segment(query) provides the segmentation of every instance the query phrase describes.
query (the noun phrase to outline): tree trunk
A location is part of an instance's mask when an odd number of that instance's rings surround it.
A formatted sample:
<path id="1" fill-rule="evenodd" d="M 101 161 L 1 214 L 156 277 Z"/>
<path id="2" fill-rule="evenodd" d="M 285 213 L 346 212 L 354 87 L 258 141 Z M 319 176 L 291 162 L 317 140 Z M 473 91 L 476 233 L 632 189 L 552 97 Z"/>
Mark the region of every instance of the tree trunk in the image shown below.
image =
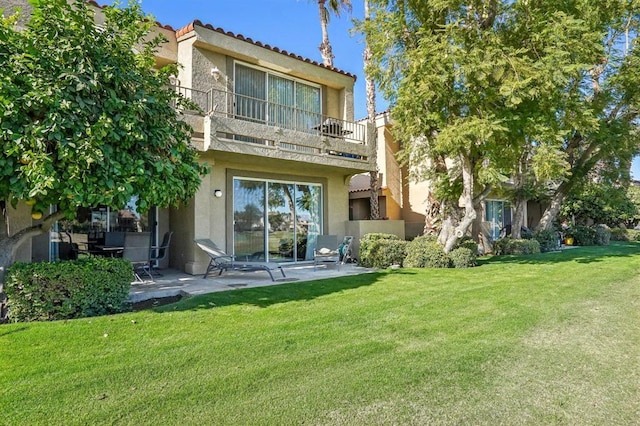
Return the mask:
<path id="1" fill-rule="evenodd" d="M 474 173 L 474 163 L 465 155 L 460 155 L 460 164 L 462 172 L 463 182 L 463 192 L 461 198 L 464 204 L 464 215 L 455 227 L 449 219 L 443 221 L 443 227 L 439 240 L 443 244 L 444 250 L 447 253 L 454 249 L 457 243 L 469 230 L 477 216 L 477 207 L 486 196 L 490 190 L 490 186 L 486 186 L 482 193 L 474 197 L 475 178 Z"/>
<path id="2" fill-rule="evenodd" d="M 568 182 L 563 182 L 558 188 L 555 192 L 551 200 L 550 205 L 546 208 L 536 229 L 538 231 L 546 230 L 550 230 L 559 213 L 562 203 L 568 194 L 569 186 Z"/>
<path id="3" fill-rule="evenodd" d="M 515 239 L 521 239 L 521 230 L 524 225 L 525 227 L 525 208 L 527 204 L 528 200 L 524 197 L 518 196 L 515 201 L 515 210 L 514 215 L 512 219 L 512 224 L 511 237 Z"/>
<path id="4" fill-rule="evenodd" d="M 370 148 L 370 157 L 369 161 L 371 169 L 370 174 L 370 220 L 376 220 L 380 218 L 380 213 L 378 183 L 379 176 L 377 162 L 377 131 L 375 122 L 376 114 L 376 108 L 375 85 L 374 81 L 368 70 L 370 65 L 372 54 L 368 43 L 366 43 L 363 56 L 364 62 L 366 92 L 367 112 L 367 142 Z M 365 0 L 364 5 L 365 10 L 364 12 L 365 20 L 369 20 L 370 16 L 369 4 L 368 0 Z"/>
<path id="5" fill-rule="evenodd" d="M 6 322 L 8 313 L 7 306 L 7 299 L 4 290 L 4 282 L 7 270 L 14 262 L 16 252 L 22 243 L 35 236 L 49 232 L 50 229 L 54 222 L 64 217 L 64 213 L 58 212 L 54 213 L 44 218 L 42 223 L 24 229 L 11 236 L 8 233 L 8 222 L 6 213 L 0 214 L 0 226 L 3 230 L 0 239 L 0 323 Z"/>
<path id="6" fill-rule="evenodd" d="M 328 31 L 328 11 L 325 6 L 326 0 L 318 0 L 319 17 L 320 19 L 322 34 L 322 42 L 319 47 L 320 52 L 323 59 L 323 64 L 329 67 L 333 67 L 333 60 L 334 56 L 332 50 L 329 40 Z"/>
<path id="7" fill-rule="evenodd" d="M 434 196 L 432 191 L 429 191 L 427 201 L 425 213 L 425 225 L 423 229 L 423 235 L 437 235 L 440 233 L 442 225 L 441 220 L 442 215 L 441 212 L 441 204 Z"/>

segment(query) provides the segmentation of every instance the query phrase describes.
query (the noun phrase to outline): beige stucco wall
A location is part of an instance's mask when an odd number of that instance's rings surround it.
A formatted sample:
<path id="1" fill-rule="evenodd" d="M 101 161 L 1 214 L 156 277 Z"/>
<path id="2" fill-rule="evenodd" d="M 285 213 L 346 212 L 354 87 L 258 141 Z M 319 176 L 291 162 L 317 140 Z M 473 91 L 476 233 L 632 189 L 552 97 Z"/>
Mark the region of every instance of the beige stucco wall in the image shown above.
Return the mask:
<path id="1" fill-rule="evenodd" d="M 196 27 L 196 31 L 188 33 L 178 39 L 177 60 L 182 66 L 179 77 L 182 86 L 204 91 L 214 88 L 218 90 L 233 90 L 234 62 L 238 61 L 315 84 L 323 86 L 323 114 L 346 120 L 354 120 L 353 78 L 273 51 L 202 27 Z M 210 74 L 213 67 L 219 69 L 219 76 L 217 80 Z M 223 103 L 218 107 L 227 107 Z"/>
<path id="2" fill-rule="evenodd" d="M 31 226 L 34 222 L 31 218 L 31 207 L 23 203 L 25 202 L 19 202 L 15 209 L 9 204 L 6 206 L 7 210 L 8 226 L 10 235 L 14 235 L 21 230 Z M 32 239 L 28 240 L 19 247 L 14 261 L 29 262 L 32 260 Z"/>
<path id="3" fill-rule="evenodd" d="M 171 225 L 181 241 L 172 246 L 172 265 L 191 274 L 202 274 L 210 259 L 193 244 L 194 238 L 209 238 L 230 253 L 233 249 L 233 177 L 244 177 L 313 183 L 321 183 L 323 187 L 324 234 L 346 235 L 345 224 L 348 220 L 348 187 L 345 176 L 340 169 L 318 167 L 309 169 L 308 165 L 279 160 L 270 160 L 258 157 L 245 155 L 240 156 L 221 153 L 202 153 L 201 160 L 210 164 L 212 173 L 204 178 L 197 194 L 189 205 L 171 212 Z M 224 192 L 222 198 L 216 198 L 213 194 L 216 189 L 220 189 Z"/>
<path id="4" fill-rule="evenodd" d="M 405 238 L 404 227 L 405 229 L 404 221 L 400 220 L 359 220 L 357 221 L 348 221 L 346 224 L 346 235 L 354 236 L 352 248 L 355 257 L 359 258 L 359 241 L 365 234 L 372 233 L 384 233 L 396 235 L 404 240 Z"/>

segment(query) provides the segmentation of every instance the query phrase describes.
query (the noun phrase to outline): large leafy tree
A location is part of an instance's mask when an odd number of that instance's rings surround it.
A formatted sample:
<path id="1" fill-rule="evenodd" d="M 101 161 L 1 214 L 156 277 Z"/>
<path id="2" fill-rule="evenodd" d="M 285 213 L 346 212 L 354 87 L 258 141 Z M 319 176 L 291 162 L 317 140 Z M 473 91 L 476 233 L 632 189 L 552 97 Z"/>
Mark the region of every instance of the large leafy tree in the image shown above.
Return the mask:
<path id="1" fill-rule="evenodd" d="M 190 145 L 191 129 L 176 112 L 184 101 L 169 86 L 169 76 L 176 72 L 174 65 L 155 70 L 154 52 L 163 41 L 153 33 L 153 20 L 144 16 L 139 6 L 133 3 L 126 8 L 103 7 L 104 21 L 98 25 L 93 8 L 83 0 L 30 0 L 33 10 L 25 28 L 16 28 L 16 16 L 1 18 L 0 23 L 0 141 L 3 154 L 0 158 L 0 198 L 4 212 L 0 217 L 0 284 L 7 267 L 13 260 L 17 247 L 28 238 L 47 231 L 54 221 L 64 216 L 72 217 L 77 208 L 102 205 L 121 208 L 133 195 L 138 196 L 138 209 L 144 212 L 151 206 L 168 206 L 189 200 L 194 194 L 207 168 L 198 164 L 196 151 Z M 21 200 L 32 205 L 34 217 L 45 214 L 42 223 L 9 235 L 5 208 Z M 48 215 L 50 206 L 56 206 L 56 213 Z"/>
<path id="2" fill-rule="evenodd" d="M 375 5 L 374 16 L 364 28 L 370 38 L 374 61 L 377 66 L 376 78 L 391 101 L 396 134 L 405 147 L 403 159 L 415 170 L 426 174 L 434 181 L 442 219 L 440 239 L 448 252 L 467 231 L 475 219 L 480 201 L 513 175 L 520 203 L 526 202 L 527 187 L 533 182 L 555 181 L 550 208 L 543 218 L 542 227 L 546 227 L 557 214 L 559 205 L 570 190 L 602 158 L 628 156 L 634 149 L 637 79 L 631 70 L 636 60 L 635 39 L 624 53 L 619 49 L 621 38 L 635 33 L 638 3 L 626 1 L 592 2 L 584 0 L 557 1 L 441 0 L 414 2 L 399 0 L 369 0 Z"/>

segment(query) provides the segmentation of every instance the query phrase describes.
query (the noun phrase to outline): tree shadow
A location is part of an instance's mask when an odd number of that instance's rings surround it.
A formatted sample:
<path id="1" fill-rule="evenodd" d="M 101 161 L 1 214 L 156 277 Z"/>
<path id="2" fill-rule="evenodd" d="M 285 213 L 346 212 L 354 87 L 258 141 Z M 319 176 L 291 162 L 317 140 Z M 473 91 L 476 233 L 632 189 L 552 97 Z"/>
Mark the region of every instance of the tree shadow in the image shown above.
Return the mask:
<path id="1" fill-rule="evenodd" d="M 487 265 L 496 263 L 531 264 L 548 264 L 568 262 L 574 262 L 587 264 L 589 263 L 600 262 L 607 258 L 618 257 L 630 257 L 635 256 L 640 253 L 640 244 L 636 242 L 613 242 L 608 246 L 591 246 L 571 248 L 567 248 L 560 251 L 550 252 L 531 255 L 514 255 L 494 256 L 478 259 L 478 266 Z"/>
<path id="2" fill-rule="evenodd" d="M 205 294 L 183 299 L 178 303 L 152 308 L 151 311 L 160 313 L 206 309 L 235 305 L 249 305 L 264 308 L 276 304 L 294 301 L 307 301 L 331 294 L 342 292 L 373 284 L 382 277 L 391 273 L 396 274 L 411 273 L 403 270 L 394 270 L 392 271 L 384 271 L 311 281 L 295 282 L 270 286 L 246 288 Z"/>

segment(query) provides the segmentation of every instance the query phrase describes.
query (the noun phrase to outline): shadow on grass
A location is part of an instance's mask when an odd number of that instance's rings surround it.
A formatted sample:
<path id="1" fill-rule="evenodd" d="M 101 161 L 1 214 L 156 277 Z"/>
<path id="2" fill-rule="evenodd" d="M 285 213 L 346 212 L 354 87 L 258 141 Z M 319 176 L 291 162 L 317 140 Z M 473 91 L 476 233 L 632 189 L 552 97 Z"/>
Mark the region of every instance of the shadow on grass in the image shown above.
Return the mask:
<path id="1" fill-rule="evenodd" d="M 636 242 L 613 242 L 608 246 L 592 246 L 571 248 L 567 248 L 561 251 L 544 253 L 533 255 L 515 255 L 495 256 L 478 259 L 478 266 L 496 263 L 535 264 L 543 264 L 567 262 L 588 263 L 600 262 L 607 258 L 618 257 L 631 257 L 640 253 L 640 244 Z"/>
<path id="2" fill-rule="evenodd" d="M 306 301 L 331 294 L 338 293 L 374 284 L 380 277 L 390 274 L 413 274 L 409 271 L 397 270 L 370 273 L 311 281 L 295 282 L 272 286 L 257 287 L 205 294 L 184 299 L 177 303 L 151 309 L 156 313 L 206 309 L 234 305 L 250 305 L 264 308 L 275 304 L 296 301 Z"/>

